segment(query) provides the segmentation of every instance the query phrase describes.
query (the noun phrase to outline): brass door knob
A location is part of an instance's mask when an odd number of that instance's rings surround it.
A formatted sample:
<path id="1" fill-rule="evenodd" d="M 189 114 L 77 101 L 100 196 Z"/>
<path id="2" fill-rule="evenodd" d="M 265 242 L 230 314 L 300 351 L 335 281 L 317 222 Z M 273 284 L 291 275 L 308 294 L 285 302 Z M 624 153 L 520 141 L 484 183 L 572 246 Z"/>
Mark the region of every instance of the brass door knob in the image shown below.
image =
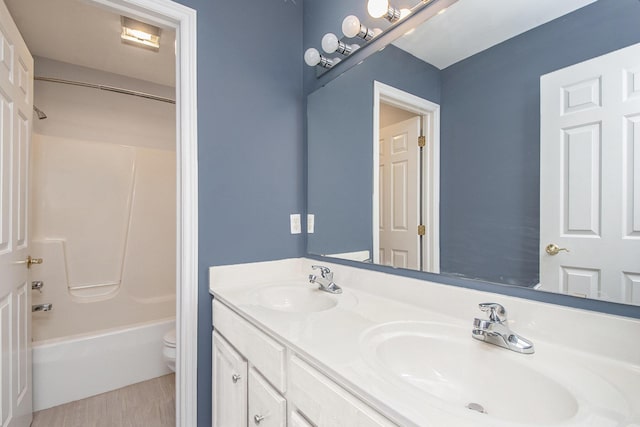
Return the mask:
<path id="1" fill-rule="evenodd" d="M 561 248 L 555 244 L 550 244 L 545 247 L 545 249 L 546 253 L 553 256 L 557 255 L 560 251 L 564 251 L 568 252 L 570 251 L 566 248 Z"/>
<path id="2" fill-rule="evenodd" d="M 19 261 L 18 263 L 22 264 L 26 264 L 27 268 L 29 268 L 33 265 L 37 264 L 41 264 L 43 263 L 43 259 L 41 258 L 34 258 L 29 255 L 24 261 Z"/>

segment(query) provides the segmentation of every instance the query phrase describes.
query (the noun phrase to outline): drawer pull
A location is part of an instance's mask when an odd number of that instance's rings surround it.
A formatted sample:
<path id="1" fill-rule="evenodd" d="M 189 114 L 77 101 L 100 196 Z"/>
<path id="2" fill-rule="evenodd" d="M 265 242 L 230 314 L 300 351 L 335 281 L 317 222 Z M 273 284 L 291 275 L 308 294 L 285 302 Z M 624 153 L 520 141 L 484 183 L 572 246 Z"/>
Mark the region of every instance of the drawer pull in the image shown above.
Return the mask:
<path id="1" fill-rule="evenodd" d="M 232 380 L 234 384 L 238 382 L 242 377 L 241 376 L 237 374 L 233 374 L 232 376 Z"/>
<path id="2" fill-rule="evenodd" d="M 254 415 L 254 421 L 256 425 L 259 425 L 261 421 L 265 418 L 263 415 Z"/>

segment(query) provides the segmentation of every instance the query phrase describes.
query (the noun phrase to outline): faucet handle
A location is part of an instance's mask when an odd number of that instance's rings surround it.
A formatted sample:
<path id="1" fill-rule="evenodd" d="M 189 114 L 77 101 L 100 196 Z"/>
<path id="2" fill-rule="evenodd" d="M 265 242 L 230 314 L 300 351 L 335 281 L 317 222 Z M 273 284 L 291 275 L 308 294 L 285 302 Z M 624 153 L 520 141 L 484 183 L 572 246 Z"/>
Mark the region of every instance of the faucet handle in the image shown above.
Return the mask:
<path id="1" fill-rule="evenodd" d="M 319 269 L 322 277 L 331 279 L 332 278 L 332 274 L 329 268 L 324 266 L 316 265 L 312 265 L 312 269 Z"/>
<path id="2" fill-rule="evenodd" d="M 494 322 L 503 322 L 507 320 L 507 314 L 505 308 L 501 305 L 497 303 L 480 303 L 479 306 L 480 310 L 489 314 L 489 319 Z"/>

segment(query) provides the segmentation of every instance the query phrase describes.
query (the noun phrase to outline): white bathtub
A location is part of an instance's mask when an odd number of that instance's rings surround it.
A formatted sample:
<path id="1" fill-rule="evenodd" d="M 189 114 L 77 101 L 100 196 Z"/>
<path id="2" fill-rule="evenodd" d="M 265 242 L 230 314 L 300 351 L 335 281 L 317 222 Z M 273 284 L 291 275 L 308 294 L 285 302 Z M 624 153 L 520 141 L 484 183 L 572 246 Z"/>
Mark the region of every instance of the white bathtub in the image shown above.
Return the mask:
<path id="1" fill-rule="evenodd" d="M 33 410 L 37 411 L 109 391 L 170 373 L 162 358 L 163 336 L 167 331 L 175 327 L 175 319 L 166 319 L 114 330 L 105 331 L 98 333 L 33 343 Z"/>

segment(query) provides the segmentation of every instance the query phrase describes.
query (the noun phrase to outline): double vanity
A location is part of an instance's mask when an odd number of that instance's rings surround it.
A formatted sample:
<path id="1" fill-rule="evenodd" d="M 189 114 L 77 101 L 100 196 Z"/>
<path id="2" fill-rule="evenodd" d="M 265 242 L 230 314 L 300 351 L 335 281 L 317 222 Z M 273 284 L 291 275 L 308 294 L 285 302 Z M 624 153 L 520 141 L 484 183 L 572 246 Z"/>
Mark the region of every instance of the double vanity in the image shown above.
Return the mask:
<path id="1" fill-rule="evenodd" d="M 277 261 L 218 267 L 210 269 L 210 290 L 213 295 L 213 425 L 288 426 L 535 426 L 640 427 L 640 320 L 614 316 L 455 287 L 326 262 L 314 270 L 315 260 L 301 258 Z"/>

